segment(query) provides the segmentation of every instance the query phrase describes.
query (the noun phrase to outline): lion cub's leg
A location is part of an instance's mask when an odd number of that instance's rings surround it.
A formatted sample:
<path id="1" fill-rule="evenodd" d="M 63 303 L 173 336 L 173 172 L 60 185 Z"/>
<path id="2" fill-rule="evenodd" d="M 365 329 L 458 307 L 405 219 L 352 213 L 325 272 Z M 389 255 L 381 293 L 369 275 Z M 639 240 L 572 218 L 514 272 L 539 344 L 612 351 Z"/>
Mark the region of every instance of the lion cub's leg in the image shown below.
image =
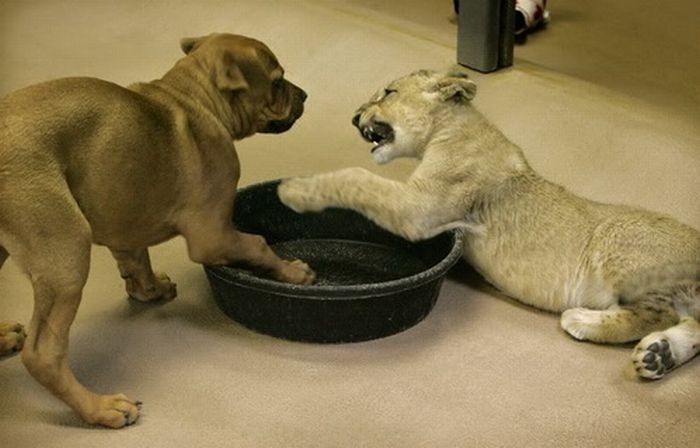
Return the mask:
<path id="1" fill-rule="evenodd" d="M 362 168 L 349 168 L 308 177 L 284 180 L 278 188 L 278 195 L 283 203 L 297 212 L 320 211 L 329 207 L 339 207 L 351 209 L 364 215 L 382 227 L 409 240 L 415 241 L 430 238 L 449 229 L 469 227 L 458 207 L 450 205 L 448 197 L 430 192 L 429 188 L 420 189 L 412 185 L 380 177 Z"/>
<path id="2" fill-rule="evenodd" d="M 144 249 L 129 251 L 110 249 L 117 262 L 121 276 L 125 280 L 127 293 L 134 299 L 145 302 L 162 299 L 167 300 L 171 300 L 176 297 L 176 285 L 170 281 L 169 277 L 162 273 L 154 273 L 151 266 L 148 250 Z"/>
<path id="3" fill-rule="evenodd" d="M 700 353 L 700 323 L 692 317 L 688 316 L 681 319 L 679 324 L 663 331 L 654 332 L 643 338 L 635 348 L 632 355 L 632 361 L 638 375 L 643 378 L 652 379 L 659 379 L 672 370 L 687 362 Z"/>
<path id="4" fill-rule="evenodd" d="M 568 333 L 576 339 L 602 343 L 621 343 L 639 340 L 650 332 L 665 329 L 679 322 L 679 317 L 670 301 L 659 298 L 655 298 L 613 307 L 603 310 L 594 310 L 583 308 L 575 308 L 564 311 L 561 317 L 561 327 Z"/>

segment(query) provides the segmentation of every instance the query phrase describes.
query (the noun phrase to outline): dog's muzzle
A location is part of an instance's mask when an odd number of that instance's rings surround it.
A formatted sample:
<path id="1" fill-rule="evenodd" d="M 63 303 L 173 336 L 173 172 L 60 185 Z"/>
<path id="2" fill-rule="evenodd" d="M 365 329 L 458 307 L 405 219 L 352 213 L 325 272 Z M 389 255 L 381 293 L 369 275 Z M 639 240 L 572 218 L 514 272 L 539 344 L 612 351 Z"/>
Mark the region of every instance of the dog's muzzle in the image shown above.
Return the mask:
<path id="1" fill-rule="evenodd" d="M 275 120 L 268 122 L 264 129 L 259 132 L 266 133 L 281 133 L 290 129 L 298 118 L 304 113 L 304 103 L 308 96 L 304 90 L 289 82 L 290 87 L 292 90 L 292 107 L 288 118 L 283 120 Z"/>

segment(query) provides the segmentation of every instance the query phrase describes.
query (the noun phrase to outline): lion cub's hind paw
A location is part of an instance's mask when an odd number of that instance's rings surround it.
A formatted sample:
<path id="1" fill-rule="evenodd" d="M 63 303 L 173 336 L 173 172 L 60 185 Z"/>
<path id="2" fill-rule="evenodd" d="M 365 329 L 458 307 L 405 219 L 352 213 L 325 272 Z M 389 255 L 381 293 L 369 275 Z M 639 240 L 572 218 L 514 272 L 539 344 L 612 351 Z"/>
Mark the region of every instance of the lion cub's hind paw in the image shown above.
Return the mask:
<path id="1" fill-rule="evenodd" d="M 598 314 L 599 316 L 599 311 L 582 308 L 573 308 L 563 312 L 560 321 L 561 328 L 574 338 L 578 340 L 591 340 L 595 333 L 596 328 L 599 323 Z"/>
<path id="2" fill-rule="evenodd" d="M 21 351 L 27 336 L 25 330 L 21 324 L 14 322 L 0 322 L 0 356 L 10 355 Z"/>
<path id="3" fill-rule="evenodd" d="M 638 376 L 642 378 L 654 380 L 662 377 L 676 366 L 676 361 L 674 357 L 668 339 L 652 334 L 642 340 L 634 350 L 632 357 L 632 361 Z"/>

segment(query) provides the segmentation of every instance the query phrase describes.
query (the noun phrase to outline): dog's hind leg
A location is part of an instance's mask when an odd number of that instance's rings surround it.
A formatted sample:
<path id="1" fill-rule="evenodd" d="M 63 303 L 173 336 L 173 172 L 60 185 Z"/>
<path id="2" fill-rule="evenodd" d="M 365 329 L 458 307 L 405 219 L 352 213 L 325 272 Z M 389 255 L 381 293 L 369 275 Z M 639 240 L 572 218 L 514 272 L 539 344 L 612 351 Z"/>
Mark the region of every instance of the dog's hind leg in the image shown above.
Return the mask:
<path id="1" fill-rule="evenodd" d="M 632 361 L 638 375 L 643 378 L 652 379 L 659 379 L 667 373 L 694 358 L 700 351 L 700 323 L 690 315 L 682 318 L 679 324 L 663 331 L 654 332 L 643 338 L 635 348 L 632 355 Z"/>
<path id="2" fill-rule="evenodd" d="M 33 185 L 25 186 L 25 196 L 40 197 L 47 206 L 37 207 L 26 207 L 14 214 L 9 222 L 9 232 L 16 237 L 9 249 L 24 272 L 28 274 L 34 290 L 34 308 L 22 354 L 22 361 L 29 372 L 37 381 L 72 408 L 87 422 L 116 428 L 124 426 L 136 420 L 138 416 L 138 404 L 121 395 L 103 396 L 90 391 L 77 380 L 69 365 L 68 352 L 69 330 L 77 311 L 89 270 L 91 245 L 91 228 L 67 189 L 55 185 L 45 188 Z"/>
<path id="3" fill-rule="evenodd" d="M 19 352 L 21 350 L 26 338 L 26 334 L 22 325 L 18 323 L 9 321 L 0 321 L 0 357 Z M 0 245 L 0 269 L 8 257 L 8 252 Z"/>
<path id="4" fill-rule="evenodd" d="M 176 296 L 176 285 L 172 283 L 167 275 L 160 273 L 154 273 L 151 266 L 149 255 L 147 249 L 135 250 L 124 250 L 110 249 L 118 264 L 121 277 L 125 280 L 127 293 L 134 299 L 144 302 L 156 301 L 161 299 L 166 300 L 173 300 Z"/>
<path id="5" fill-rule="evenodd" d="M 583 308 L 575 308 L 564 311 L 561 317 L 561 327 L 568 333 L 576 339 L 602 343 L 623 343 L 638 340 L 651 332 L 665 329 L 678 323 L 680 318 L 670 300 L 658 297 L 601 310 L 594 310 Z"/>

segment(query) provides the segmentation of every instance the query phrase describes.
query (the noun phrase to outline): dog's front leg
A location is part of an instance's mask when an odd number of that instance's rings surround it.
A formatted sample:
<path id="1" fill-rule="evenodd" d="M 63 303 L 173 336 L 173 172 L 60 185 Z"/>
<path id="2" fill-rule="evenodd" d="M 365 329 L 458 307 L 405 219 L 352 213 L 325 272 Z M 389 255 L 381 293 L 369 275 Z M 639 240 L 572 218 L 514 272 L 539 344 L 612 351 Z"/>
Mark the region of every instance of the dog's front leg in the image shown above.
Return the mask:
<path id="1" fill-rule="evenodd" d="M 162 273 L 154 273 L 151 266 L 149 255 L 147 249 L 134 250 L 119 250 L 110 248 L 113 256 L 117 262 L 121 277 L 125 280 L 126 290 L 130 297 L 143 302 L 153 301 L 162 299 L 167 301 L 176 297 L 176 285 L 170 281 L 169 277 Z"/>
<path id="2" fill-rule="evenodd" d="M 213 225 L 211 221 L 193 221 L 181 231 L 187 242 L 190 258 L 197 263 L 212 265 L 224 265 L 236 263 L 243 263 L 262 273 L 280 281 L 297 284 L 311 284 L 315 279 L 315 273 L 307 264 L 299 260 L 283 260 L 274 253 L 262 236 L 250 234 L 238 231 L 229 225 L 231 219 L 224 219 L 220 225 Z"/>
<path id="3" fill-rule="evenodd" d="M 449 229 L 468 227 L 457 205 L 452 203 L 448 197 L 424 185 L 404 183 L 380 177 L 362 168 L 348 168 L 304 178 L 285 179 L 278 188 L 278 195 L 283 203 L 297 212 L 320 211 L 329 207 L 349 208 L 364 215 L 382 227 L 409 240 L 415 241 L 430 238 Z"/>

